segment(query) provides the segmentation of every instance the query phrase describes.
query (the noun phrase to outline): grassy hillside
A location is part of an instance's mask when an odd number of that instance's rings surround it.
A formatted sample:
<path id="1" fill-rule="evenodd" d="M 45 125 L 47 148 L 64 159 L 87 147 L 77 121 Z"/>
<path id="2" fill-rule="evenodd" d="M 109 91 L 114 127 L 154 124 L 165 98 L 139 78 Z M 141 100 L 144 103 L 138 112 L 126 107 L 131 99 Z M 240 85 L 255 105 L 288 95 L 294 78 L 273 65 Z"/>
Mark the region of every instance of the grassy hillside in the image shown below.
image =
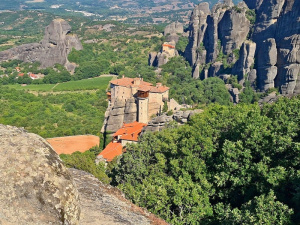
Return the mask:
<path id="1" fill-rule="evenodd" d="M 100 135 L 100 132 L 104 118 L 104 113 L 106 109 L 107 105 L 105 90 L 111 77 L 105 77 L 103 78 L 96 78 L 87 80 L 67 82 L 63 84 L 59 91 L 70 91 L 67 93 L 59 93 L 54 95 L 48 92 L 55 85 L 29 85 L 25 87 L 15 85 L 12 87 L 34 91 L 43 91 L 43 95 L 35 95 L 28 93 L 23 90 L 17 90 L 3 86 L 0 87 L 0 123 L 5 124 L 23 127 L 29 131 L 40 135 L 45 138 L 72 135 L 87 134 Z M 72 92 L 72 90 L 85 90 L 89 89 L 97 89 L 97 92 Z"/>
<path id="2" fill-rule="evenodd" d="M 23 86 L 18 84 L 10 85 L 6 85 L 7 87 L 16 89 L 17 90 L 39 91 L 45 92 L 66 91 L 70 91 L 91 90 L 96 90 L 94 89 L 101 90 L 106 90 L 107 87 L 109 82 L 112 78 L 113 77 L 109 76 L 107 77 L 99 77 L 81 80 L 75 81 L 71 81 L 63 83 L 53 84 L 40 84 L 36 85 L 32 84 L 31 85 Z"/>

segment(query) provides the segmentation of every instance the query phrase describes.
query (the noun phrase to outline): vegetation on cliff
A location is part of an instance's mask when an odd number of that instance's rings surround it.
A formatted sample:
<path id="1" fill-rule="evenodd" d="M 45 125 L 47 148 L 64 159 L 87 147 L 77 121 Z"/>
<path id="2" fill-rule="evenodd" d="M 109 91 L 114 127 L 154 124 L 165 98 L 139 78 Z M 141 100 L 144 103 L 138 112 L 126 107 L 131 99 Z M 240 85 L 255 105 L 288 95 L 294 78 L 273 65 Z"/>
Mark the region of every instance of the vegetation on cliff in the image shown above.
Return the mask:
<path id="1" fill-rule="evenodd" d="M 291 99 L 283 98 L 271 105 L 265 105 L 262 109 L 257 105 L 222 106 L 216 105 L 209 106 L 202 114 L 195 115 L 189 124 L 176 128 L 167 129 L 158 133 L 144 135 L 139 144 L 128 146 L 113 174 L 113 183 L 124 191 L 127 197 L 137 204 L 148 209 L 173 224 L 263 224 L 291 224 L 300 220 L 299 190 L 300 174 L 299 142 L 300 138 L 300 97 Z"/>

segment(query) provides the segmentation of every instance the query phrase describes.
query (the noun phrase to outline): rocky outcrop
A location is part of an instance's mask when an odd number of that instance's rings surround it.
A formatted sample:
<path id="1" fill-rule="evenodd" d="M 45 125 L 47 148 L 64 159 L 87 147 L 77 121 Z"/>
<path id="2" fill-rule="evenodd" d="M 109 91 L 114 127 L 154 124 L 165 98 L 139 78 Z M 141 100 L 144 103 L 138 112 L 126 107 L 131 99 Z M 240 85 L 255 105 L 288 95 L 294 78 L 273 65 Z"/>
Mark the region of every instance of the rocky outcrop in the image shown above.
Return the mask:
<path id="1" fill-rule="evenodd" d="M 226 84 L 226 88 L 227 88 L 230 94 L 231 103 L 232 101 L 235 104 L 239 103 L 239 96 L 240 92 L 238 88 L 234 88 L 231 84 Z"/>
<path id="2" fill-rule="evenodd" d="M 250 26 L 250 22 L 246 17 L 245 13 L 246 13 L 247 8 L 241 8 L 237 6 L 235 9 L 235 7 L 228 10 L 224 13 L 224 15 L 218 25 L 218 30 L 219 38 L 221 42 L 223 53 L 226 55 L 230 54 L 235 49 L 239 49 L 244 41 L 245 41 L 249 32 Z"/>
<path id="3" fill-rule="evenodd" d="M 171 58 L 179 55 L 178 52 L 175 47 L 176 47 L 176 42 L 174 41 L 170 41 L 172 42 L 165 42 L 162 46 L 162 48 L 160 52 L 158 53 L 151 52 L 149 55 L 149 57 L 148 62 L 150 66 L 155 66 L 159 67 L 167 63 L 169 60 Z"/>
<path id="4" fill-rule="evenodd" d="M 123 126 L 123 123 L 130 123 L 136 121 L 137 121 L 137 105 L 134 98 L 129 99 L 126 101 L 122 99 L 117 98 L 113 104 L 112 102 L 112 106 L 109 106 L 106 111 L 105 116 L 104 124 L 101 131 L 103 133 L 108 131 L 111 132 L 115 132 Z"/>
<path id="5" fill-rule="evenodd" d="M 299 74 L 300 68 L 300 1 L 292 0 L 246 0 L 234 6 L 230 0 L 222 4 L 218 3 L 210 11 L 207 3 L 202 3 L 195 7 L 191 16 L 189 28 L 189 43 L 185 52 L 185 57 L 193 68 L 193 77 L 204 79 L 211 76 L 219 76 L 223 74 L 232 74 L 237 75 L 240 85 L 244 83 L 245 75 L 252 85 L 252 88 L 256 86 L 259 90 L 264 91 L 274 87 L 279 88 L 282 94 L 300 94 L 300 88 Z M 256 11 L 256 20 L 253 14 L 253 11 L 249 11 L 249 8 Z M 249 17 L 253 23 L 250 25 Z"/>
<path id="6" fill-rule="evenodd" d="M 197 110 L 176 111 L 173 115 L 169 116 L 168 116 L 165 114 L 162 115 L 154 118 L 148 123 L 146 127 L 144 127 L 142 133 L 149 131 L 149 132 L 153 132 L 160 131 L 167 127 L 170 123 L 174 121 L 175 122 L 178 124 L 183 124 L 187 123 L 194 114 L 197 114 L 203 112 L 203 110 L 199 109 L 195 109 Z"/>
<path id="7" fill-rule="evenodd" d="M 167 223 L 145 210 L 134 205 L 130 201 L 125 199 L 124 194 L 116 188 L 102 183 L 92 175 L 83 171 L 72 169 L 66 169 L 62 162 L 49 144 L 44 139 L 37 135 L 26 132 L 25 129 L 8 126 L 0 125 L 0 183 L 1 187 L 0 198 L 0 224 L 11 225 L 15 225 L 19 224 L 26 225 L 46 225 L 50 224 L 73 225 L 79 224 L 86 225 L 119 225 L 123 224 L 134 225 L 167 225 Z"/>
<path id="8" fill-rule="evenodd" d="M 156 52 L 150 52 L 149 55 L 148 60 L 148 64 L 149 66 L 153 66 L 156 67 L 158 63 L 157 61 L 157 57 L 158 53 Z"/>
<path id="9" fill-rule="evenodd" d="M 185 57 L 193 68 L 193 78 L 205 77 L 201 69 L 208 63 L 214 64 L 217 61 L 222 59 L 218 58 L 221 53 L 227 55 L 228 63 L 232 64 L 237 60 L 232 53 L 234 49 L 239 49 L 244 41 L 246 40 L 250 27 L 250 22 L 246 16 L 247 6 L 244 4 L 240 4 L 235 8 L 231 0 L 227 0 L 223 4 L 219 3 L 214 6 L 210 12 L 208 3 L 201 3 L 197 6 L 195 8 L 192 13 L 189 28 L 190 31 L 189 36 L 189 43 L 185 51 Z M 211 69 L 208 75 L 214 74 L 215 69 Z"/>
<path id="10" fill-rule="evenodd" d="M 277 61 L 277 51 L 275 39 L 266 39 L 268 40 L 264 41 L 262 46 L 259 50 L 258 54 L 260 57 L 258 61 L 257 62 L 257 69 L 258 83 L 258 87 L 261 91 L 265 91 L 269 89 L 274 87 L 274 80 L 277 74 L 277 68 L 275 65 Z"/>
<path id="11" fill-rule="evenodd" d="M 0 52 L 0 61 L 15 59 L 21 60 L 27 62 L 35 62 L 37 61 L 41 63 L 41 67 L 45 68 L 47 67 L 51 67 L 58 63 L 65 66 L 70 71 L 74 70 L 75 65 L 70 63 L 67 58 L 68 55 L 73 47 L 77 50 L 81 50 L 82 46 L 77 36 L 70 33 L 71 32 L 71 28 L 67 21 L 60 19 L 56 19 L 51 22 L 51 24 L 45 28 L 45 34 L 43 40 L 39 43 L 26 44 L 4 51 Z"/>
<path id="12" fill-rule="evenodd" d="M 256 58 L 258 63 L 257 68 L 257 76 L 259 87 L 263 91 L 273 87 L 278 87 L 282 94 L 300 94 L 299 77 L 299 71 L 300 53 L 299 49 L 300 43 L 300 23 L 299 19 L 300 15 L 300 2 L 293 0 L 279 0 L 273 1 L 261 0 L 257 0 L 252 3 L 250 1 L 246 1 L 249 7 L 254 8 L 256 11 L 257 17 L 252 37 L 253 41 L 257 43 Z M 268 58 L 272 57 L 271 61 L 266 59 L 266 56 Z M 272 40 L 272 45 L 270 48 L 270 40 Z"/>
<path id="13" fill-rule="evenodd" d="M 92 175 L 86 172 L 74 169 L 69 169 L 70 173 L 73 175 L 75 183 L 77 187 L 79 192 L 81 211 L 80 224 L 85 225 L 121 225 L 125 224 L 132 225 L 146 225 L 150 224 L 161 225 L 167 225 L 167 223 L 162 220 L 157 218 L 152 214 L 134 205 L 129 201 L 124 198 L 124 194 L 119 191 L 118 189 L 102 183 Z"/>
<path id="14" fill-rule="evenodd" d="M 137 120 L 137 106 L 134 98 L 131 98 L 127 100 L 125 105 L 124 116 L 124 123 L 129 123 L 133 122 Z"/>
<path id="15" fill-rule="evenodd" d="M 250 73 L 252 67 L 254 67 L 254 59 L 255 55 L 256 45 L 254 42 L 250 41 L 245 41 L 242 45 L 239 52 L 239 58 L 234 67 L 231 73 L 238 76 L 238 81 L 241 83 L 245 82 L 244 81 L 244 77 L 247 73 L 249 77 L 249 73 Z M 256 74 L 254 79 L 253 75 L 253 73 L 251 77 L 252 82 L 256 80 Z"/>
<path id="16" fill-rule="evenodd" d="M 181 36 L 184 34 L 184 28 L 182 23 L 177 22 L 173 22 L 165 27 L 164 32 L 164 36 L 165 36 L 167 41 L 169 42 L 174 41 L 176 44 Z"/>
<path id="17" fill-rule="evenodd" d="M 79 224 L 80 210 L 78 194 L 77 190 L 73 182 L 72 177 L 50 145 L 44 139 L 37 135 L 26 132 L 25 129 L 8 126 L 0 125 L 0 184 L 1 188 L 0 197 L 0 224 Z"/>
<path id="18" fill-rule="evenodd" d="M 184 33 L 184 31 L 183 24 L 178 22 L 174 22 L 170 24 L 165 27 L 164 32 L 164 36 L 176 34 L 180 34 Z"/>

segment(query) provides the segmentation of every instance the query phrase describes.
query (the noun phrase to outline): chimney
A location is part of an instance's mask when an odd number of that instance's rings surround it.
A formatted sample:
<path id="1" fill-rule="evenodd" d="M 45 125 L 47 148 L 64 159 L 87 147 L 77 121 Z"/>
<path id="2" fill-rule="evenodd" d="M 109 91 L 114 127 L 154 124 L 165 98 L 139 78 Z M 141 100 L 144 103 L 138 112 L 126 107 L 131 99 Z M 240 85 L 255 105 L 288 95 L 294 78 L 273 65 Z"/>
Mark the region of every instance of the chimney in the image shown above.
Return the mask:
<path id="1" fill-rule="evenodd" d="M 125 75 L 123 73 L 122 78 L 125 78 Z"/>
<path id="2" fill-rule="evenodd" d="M 134 85 L 140 85 L 140 80 L 141 82 L 140 78 L 134 78 Z"/>
<path id="3" fill-rule="evenodd" d="M 157 82 L 156 87 L 161 87 L 162 85 L 162 83 L 158 83 Z"/>

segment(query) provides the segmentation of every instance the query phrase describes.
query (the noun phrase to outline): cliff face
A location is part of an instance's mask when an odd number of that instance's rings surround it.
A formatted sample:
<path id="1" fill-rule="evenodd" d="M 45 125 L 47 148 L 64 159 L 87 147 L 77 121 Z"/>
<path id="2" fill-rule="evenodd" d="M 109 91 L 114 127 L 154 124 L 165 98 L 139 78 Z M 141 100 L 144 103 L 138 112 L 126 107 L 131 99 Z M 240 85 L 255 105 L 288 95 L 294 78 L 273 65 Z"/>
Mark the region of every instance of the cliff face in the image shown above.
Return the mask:
<path id="1" fill-rule="evenodd" d="M 117 98 L 114 103 L 112 107 L 108 107 L 105 116 L 104 124 L 102 128 L 101 132 L 109 131 L 111 132 L 115 132 L 122 127 L 124 123 L 131 123 L 137 121 L 137 103 L 136 103 L 134 98 L 129 99 L 126 101 L 122 99 Z"/>
<path id="2" fill-rule="evenodd" d="M 6 126 L 0 124 L 0 184 L 1 188 L 0 197 L 0 224 L 79 224 L 80 209 L 78 193 L 71 175 L 64 166 L 56 153 L 46 141 L 37 135 L 28 133 L 23 129 L 14 127 Z"/>
<path id="3" fill-rule="evenodd" d="M 4 51 L 0 52 L 0 62 L 5 60 L 16 59 L 21 60 L 27 62 L 40 62 L 42 68 L 54 66 L 57 62 L 58 63 L 63 65 L 70 71 L 74 70 L 75 65 L 69 62 L 67 57 L 73 47 L 77 50 L 81 50 L 82 46 L 77 36 L 70 34 L 71 28 L 69 24 L 64 20 L 60 19 L 56 19 L 51 22 L 51 24 L 45 28 L 45 34 L 43 40 L 39 43 L 26 44 Z"/>
<path id="4" fill-rule="evenodd" d="M 162 225 L 168 224 L 147 211 L 136 206 L 124 198 L 124 194 L 116 188 L 102 183 L 92 175 L 83 171 L 72 169 L 67 169 L 63 164 L 59 157 L 49 144 L 42 138 L 38 135 L 26 132 L 25 129 L 8 126 L 0 125 L 0 184 L 1 188 L 0 195 L 0 224 L 11 225 L 21 224 L 26 225 L 38 224 L 43 225 L 53 224 L 58 225 L 75 225 L 79 224 L 86 225 L 108 225 L 106 224 L 117 225 L 125 224 L 132 225 L 145 225 L 147 224 Z"/>
<path id="5" fill-rule="evenodd" d="M 208 3 L 200 3 L 194 10 L 192 14 L 189 26 L 190 33 L 189 38 L 189 43 L 185 52 L 185 56 L 193 68 L 193 77 L 197 78 L 204 72 L 203 68 L 205 64 L 214 63 L 219 60 L 217 59 L 220 54 L 230 55 L 228 64 L 235 60 L 231 52 L 236 49 L 239 49 L 246 38 L 249 32 L 250 23 L 245 14 L 247 9 L 246 5 L 240 3 L 238 9 L 233 7 L 232 1 L 226 1 L 222 4 L 216 4 L 210 12 Z M 214 73 L 210 73 L 209 76 L 213 76 Z"/>
<path id="6" fill-rule="evenodd" d="M 201 3 L 194 10 L 191 17 L 189 28 L 190 32 L 189 37 L 189 43 L 185 52 L 185 56 L 193 68 L 193 78 L 212 76 L 218 76 L 227 73 L 237 75 L 240 82 L 243 83 L 245 79 L 245 75 L 252 84 L 256 84 L 258 89 L 265 91 L 270 88 L 279 87 L 283 94 L 298 94 L 300 91 L 299 71 L 300 72 L 299 64 L 300 58 L 299 48 L 300 34 L 300 2 L 295 0 L 246 0 L 235 6 L 229 0 L 221 4 L 216 4 L 211 11 L 210 11 L 207 3 Z M 256 14 L 256 19 L 254 24 L 250 24 L 251 11 L 249 9 L 255 10 Z"/>

